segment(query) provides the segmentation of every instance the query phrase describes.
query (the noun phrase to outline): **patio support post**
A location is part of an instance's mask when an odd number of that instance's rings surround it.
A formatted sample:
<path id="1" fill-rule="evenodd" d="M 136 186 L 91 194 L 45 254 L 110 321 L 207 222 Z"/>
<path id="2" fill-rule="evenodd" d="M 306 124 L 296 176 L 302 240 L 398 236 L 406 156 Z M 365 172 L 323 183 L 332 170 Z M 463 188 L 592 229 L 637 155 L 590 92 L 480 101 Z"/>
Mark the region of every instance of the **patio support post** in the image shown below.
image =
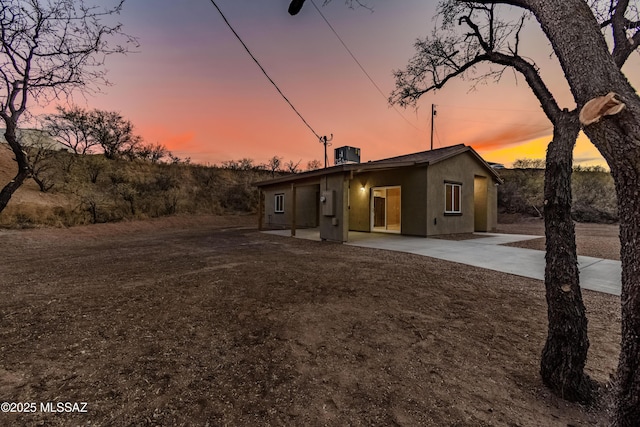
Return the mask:
<path id="1" fill-rule="evenodd" d="M 291 216 L 291 236 L 295 238 L 296 232 L 296 189 L 295 184 L 292 183 L 291 186 L 292 199 Z"/>
<path id="2" fill-rule="evenodd" d="M 261 189 L 260 187 L 258 190 L 258 230 L 261 231 L 263 230 L 264 210 L 264 194 Z"/>

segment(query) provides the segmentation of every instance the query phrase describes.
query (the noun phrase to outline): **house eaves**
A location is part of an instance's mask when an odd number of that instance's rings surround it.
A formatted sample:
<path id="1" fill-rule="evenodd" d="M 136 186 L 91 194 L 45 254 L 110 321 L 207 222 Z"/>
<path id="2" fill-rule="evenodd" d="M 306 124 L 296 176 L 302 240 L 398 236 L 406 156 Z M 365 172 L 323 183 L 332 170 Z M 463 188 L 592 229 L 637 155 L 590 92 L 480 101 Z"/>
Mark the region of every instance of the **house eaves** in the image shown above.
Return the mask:
<path id="1" fill-rule="evenodd" d="M 413 166 L 418 163 L 414 161 L 400 161 L 396 162 L 376 163 L 378 162 L 358 163 L 340 165 L 312 171 L 289 175 L 268 180 L 251 183 L 255 186 L 262 187 L 277 184 L 299 181 L 342 173 L 350 173 L 355 174 L 375 170 L 395 169 L 402 167 Z"/>
<path id="2" fill-rule="evenodd" d="M 363 163 L 354 163 L 334 166 L 298 174 L 294 174 L 268 180 L 252 183 L 258 187 L 262 187 L 272 185 L 306 180 L 335 174 L 344 173 L 357 174 L 372 171 L 387 170 L 413 166 L 426 166 L 438 163 L 464 153 L 469 152 L 485 167 L 498 183 L 502 184 L 504 182 L 493 168 L 472 148 L 463 144 L 457 145 L 434 150 L 405 155 Z"/>

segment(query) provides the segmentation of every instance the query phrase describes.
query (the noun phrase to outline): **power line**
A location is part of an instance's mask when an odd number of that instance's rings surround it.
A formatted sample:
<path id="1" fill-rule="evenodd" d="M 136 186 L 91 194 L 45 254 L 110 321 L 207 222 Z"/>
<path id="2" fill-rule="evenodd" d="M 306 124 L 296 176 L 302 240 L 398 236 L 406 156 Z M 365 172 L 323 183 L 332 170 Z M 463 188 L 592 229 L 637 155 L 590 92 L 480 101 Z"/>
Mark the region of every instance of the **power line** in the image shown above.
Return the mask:
<path id="1" fill-rule="evenodd" d="M 252 53 L 236 31 L 234 29 L 214 0 L 210 0 L 214 7 L 216 8 L 226 24 L 240 42 L 246 51 L 257 65 L 262 72 L 283 98 L 300 118 L 313 134 L 320 140 L 321 138 L 319 134 L 315 131 L 291 102 L 284 94 Z"/>
<path id="2" fill-rule="evenodd" d="M 310 1 L 314 7 L 331 30 L 338 39 L 342 45 L 365 75 L 387 102 L 387 97 L 360 62 L 355 56 L 343 40 L 318 7 L 313 0 Z M 409 124 L 417 130 L 423 131 L 420 129 L 412 123 L 397 109 L 395 105 L 392 105 L 392 108 Z"/>

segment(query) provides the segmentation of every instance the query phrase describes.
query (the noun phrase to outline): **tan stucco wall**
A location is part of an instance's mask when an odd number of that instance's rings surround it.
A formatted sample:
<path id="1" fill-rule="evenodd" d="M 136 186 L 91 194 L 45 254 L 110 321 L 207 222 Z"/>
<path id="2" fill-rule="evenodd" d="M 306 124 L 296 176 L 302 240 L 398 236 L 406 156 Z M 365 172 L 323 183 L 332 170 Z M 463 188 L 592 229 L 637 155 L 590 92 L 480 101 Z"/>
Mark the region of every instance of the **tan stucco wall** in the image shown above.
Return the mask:
<path id="1" fill-rule="evenodd" d="M 497 190 L 495 176 L 470 151 L 429 166 L 410 166 L 398 169 L 362 172 L 353 171 L 300 180 L 296 185 L 297 208 L 296 217 L 296 227 L 319 227 L 321 239 L 344 242 L 348 240 L 348 230 L 367 232 L 371 230 L 371 192 L 374 187 L 401 186 L 401 233 L 406 235 L 427 236 L 443 234 L 466 233 L 482 229 L 493 231 L 497 226 Z M 264 189 L 264 206 L 263 227 L 268 228 L 291 228 L 291 208 L 292 201 L 291 184 L 272 184 Z M 445 181 L 462 184 L 461 203 L 462 213 L 458 215 L 445 215 Z M 482 216 L 481 223 L 476 224 L 474 200 L 474 181 L 476 177 L 484 177 L 481 192 L 486 196 L 486 216 Z M 334 191 L 334 211 L 332 215 L 324 215 L 323 205 L 319 200 L 324 191 Z M 275 196 L 278 192 L 285 194 L 285 214 L 275 214 Z"/>
<path id="2" fill-rule="evenodd" d="M 268 229 L 271 228 L 291 228 L 292 200 L 291 184 L 283 184 L 283 185 L 271 187 L 264 191 L 264 208 L 263 227 Z M 302 185 L 296 187 L 296 227 L 301 228 L 318 227 L 317 211 L 318 207 L 317 196 L 319 189 L 319 185 Z M 284 213 L 275 213 L 275 194 L 284 194 Z"/>
<path id="3" fill-rule="evenodd" d="M 497 191 L 493 175 L 471 153 L 467 152 L 430 166 L 428 170 L 428 181 L 427 230 L 427 236 L 443 234 L 470 233 L 475 231 L 474 204 L 474 180 L 477 175 L 486 178 L 487 206 L 487 229 L 491 232 L 497 225 Z M 461 215 L 445 215 L 445 182 L 462 183 L 461 194 Z"/>
<path id="4" fill-rule="evenodd" d="M 426 236 L 426 204 L 427 170 L 425 166 L 421 167 L 413 167 L 396 170 L 369 172 L 354 175 L 349 184 L 349 200 L 350 204 L 349 215 L 349 229 L 353 231 L 363 231 L 367 232 L 371 230 L 371 192 L 373 187 L 380 187 L 401 186 L 401 233 L 407 235 Z"/>
<path id="5" fill-rule="evenodd" d="M 496 231 L 498 223 L 497 219 L 498 215 L 497 207 L 498 195 L 498 182 L 491 178 L 488 182 L 488 204 L 487 208 L 488 218 L 488 231 Z"/>
<path id="6" fill-rule="evenodd" d="M 474 175 L 474 231 L 480 231 L 484 232 L 489 231 L 488 222 L 488 185 L 490 184 L 489 179 L 483 176 Z"/>

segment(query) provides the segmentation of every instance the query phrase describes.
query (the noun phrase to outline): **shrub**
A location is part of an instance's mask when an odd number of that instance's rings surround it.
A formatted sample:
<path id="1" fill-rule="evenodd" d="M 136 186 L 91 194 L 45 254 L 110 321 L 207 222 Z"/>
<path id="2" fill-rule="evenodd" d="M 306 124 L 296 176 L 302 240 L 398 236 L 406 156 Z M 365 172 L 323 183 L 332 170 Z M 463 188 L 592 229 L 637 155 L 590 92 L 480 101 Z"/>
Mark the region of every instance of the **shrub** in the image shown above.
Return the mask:
<path id="1" fill-rule="evenodd" d="M 572 216 L 574 220 L 582 222 L 614 222 L 618 220 L 616 194 L 612 177 L 609 173 L 597 168 L 575 170 L 572 175 Z M 544 211 L 544 169 L 506 169 L 499 172 L 505 183 L 498 187 L 498 209 L 500 213 L 515 214 L 522 214 L 532 216 L 542 216 Z"/>

